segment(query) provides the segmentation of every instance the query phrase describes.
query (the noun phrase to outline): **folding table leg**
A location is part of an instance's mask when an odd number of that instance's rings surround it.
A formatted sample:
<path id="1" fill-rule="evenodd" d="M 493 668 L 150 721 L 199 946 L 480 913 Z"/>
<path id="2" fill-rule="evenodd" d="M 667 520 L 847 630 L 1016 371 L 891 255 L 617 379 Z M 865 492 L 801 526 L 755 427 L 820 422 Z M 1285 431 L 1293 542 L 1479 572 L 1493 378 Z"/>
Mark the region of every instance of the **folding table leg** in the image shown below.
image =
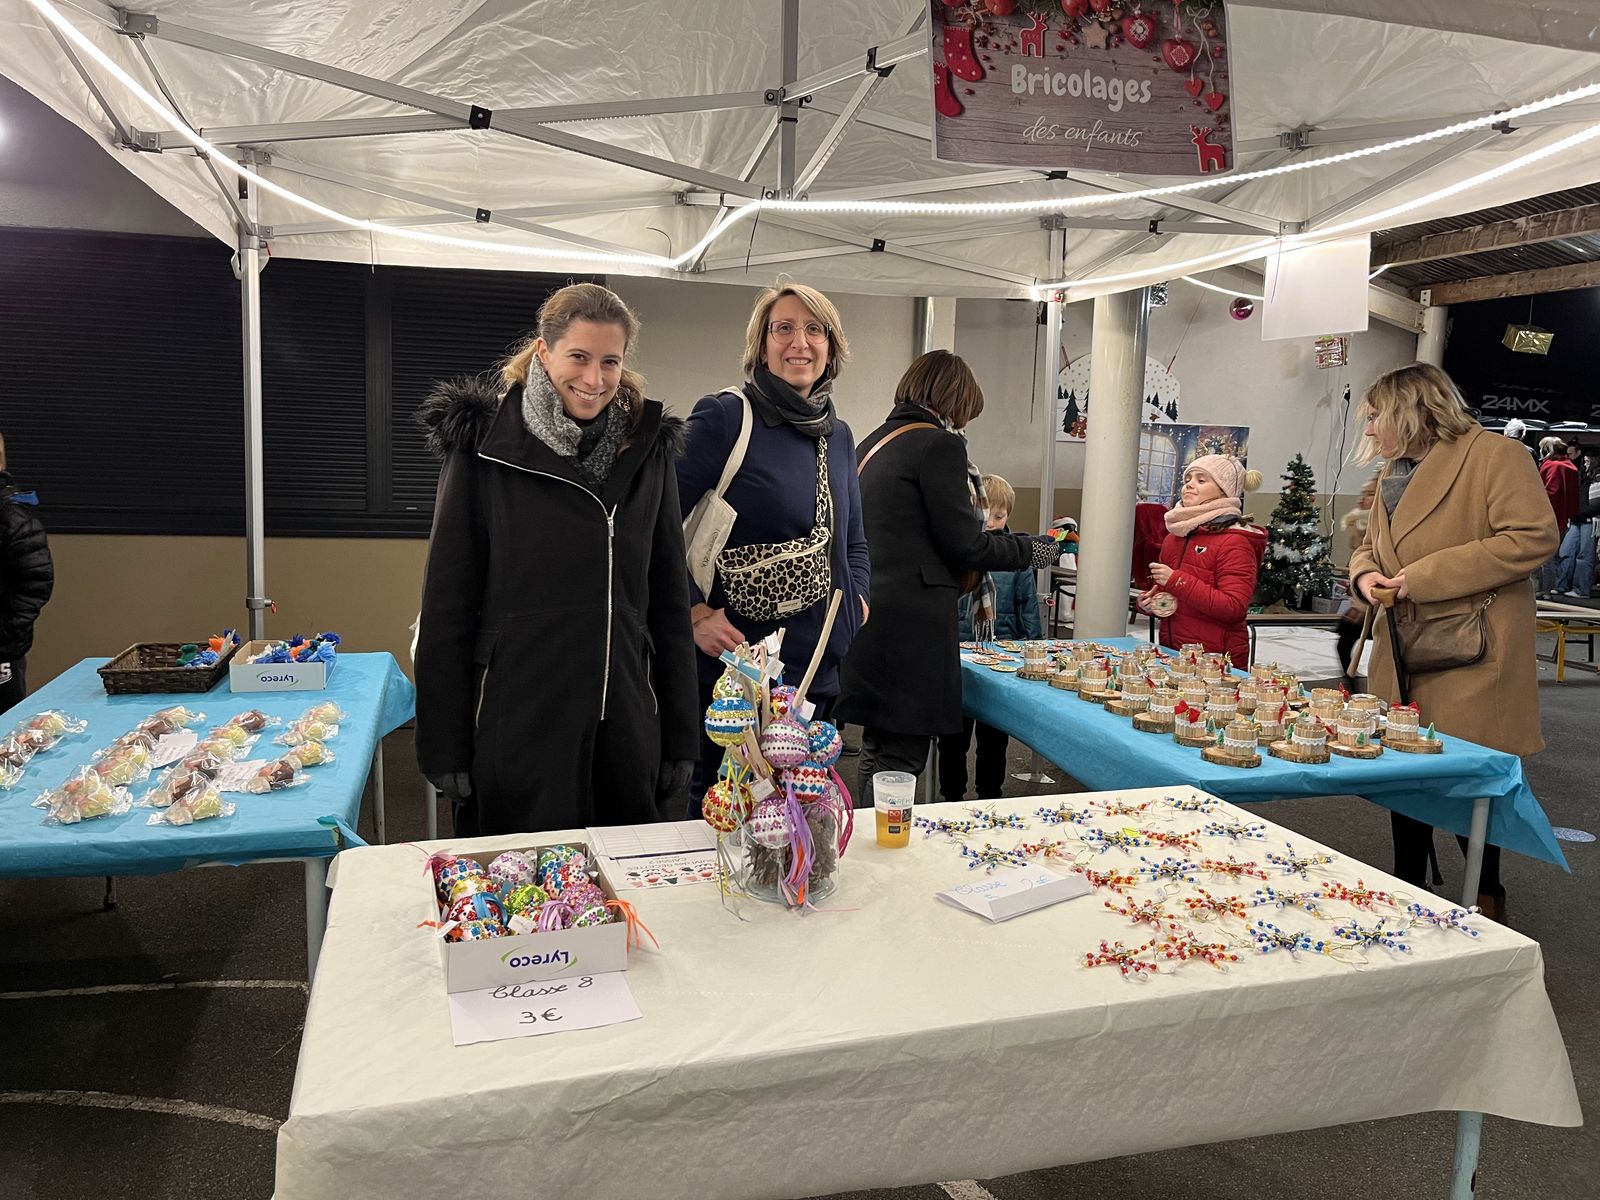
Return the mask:
<path id="1" fill-rule="evenodd" d="M 1466 856 L 1466 870 L 1461 903 L 1464 908 L 1476 904 L 1480 888 L 1480 880 L 1491 802 L 1490 797 L 1478 797 L 1473 803 Z"/>
<path id="2" fill-rule="evenodd" d="M 1452 1200 L 1473 1200 L 1475 1194 L 1477 1165 L 1480 1151 L 1483 1113 L 1462 1111 L 1458 1116 L 1452 1185 L 1450 1195 Z"/>
<path id="3" fill-rule="evenodd" d="M 114 911 L 118 904 L 115 888 L 115 881 L 113 876 L 105 876 L 105 891 L 103 899 L 103 911 Z"/>
<path id="4" fill-rule="evenodd" d="M 308 984 L 314 979 L 327 919 L 327 878 L 328 860 L 321 858 L 308 858 L 303 860 L 305 876 L 307 969 Z"/>
<path id="5" fill-rule="evenodd" d="M 1030 748 L 1031 758 L 1030 768 L 1026 771 L 1013 773 L 1011 777 L 1018 780 L 1035 784 L 1051 784 L 1056 781 L 1044 770 L 1047 764 L 1040 754 Z"/>
<path id="6" fill-rule="evenodd" d="M 438 836 L 438 792 L 430 782 L 423 780 L 423 791 L 425 803 L 426 831 L 429 840 L 435 840 Z"/>
<path id="7" fill-rule="evenodd" d="M 383 763 L 383 741 L 380 737 L 375 750 L 370 778 L 373 796 L 376 839 L 379 844 L 386 844 L 386 820 Z"/>

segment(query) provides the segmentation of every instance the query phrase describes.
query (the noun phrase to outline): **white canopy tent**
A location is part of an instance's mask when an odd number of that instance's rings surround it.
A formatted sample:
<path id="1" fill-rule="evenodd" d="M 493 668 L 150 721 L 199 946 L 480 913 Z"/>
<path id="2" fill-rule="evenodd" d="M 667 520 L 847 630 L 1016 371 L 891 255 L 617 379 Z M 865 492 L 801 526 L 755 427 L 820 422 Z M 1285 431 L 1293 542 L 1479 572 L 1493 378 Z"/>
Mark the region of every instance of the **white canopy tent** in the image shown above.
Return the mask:
<path id="1" fill-rule="evenodd" d="M 485 0 L 354 0 L 332 7 L 263 0 L 150 0 L 134 12 L 91 0 L 4 0 L 11 12 L 0 70 L 99 139 L 122 164 L 194 221 L 240 250 L 246 377 L 251 626 L 263 608 L 259 451 L 258 254 L 393 264 L 646 274 L 749 284 L 788 269 L 825 288 L 929 296 L 1035 296 L 1051 301 L 1037 388 L 1050 400 L 1061 302 L 1122 292 L 1178 275 L 1258 259 L 1280 247 L 1434 218 L 1591 182 L 1600 172 L 1600 2 L 1417 0 L 1403 7 L 1362 0 L 1234 0 L 1229 13 L 1237 169 L 1154 197 L 1147 182 L 1100 173 L 958 169 L 931 159 L 924 0 L 867 0 L 849 5 L 789 0 L 620 0 L 606 7 Z M 1079 598 L 1121 612 L 1121 533 L 1107 529 L 1085 561 Z M 1100 421 L 1090 462 L 1117 466 L 1096 483 L 1121 494 L 1138 429 Z M 1121 353 L 1096 383 L 1102 397 L 1137 409 L 1139 354 Z M 1372 308 L 1383 319 L 1422 331 L 1421 306 L 1375 286 Z M 1046 422 L 1040 518 L 1051 515 L 1054 439 Z M 940 213 L 896 208 L 929 201 L 1002 206 Z M 1107 347 L 1141 342 L 1142 328 L 1106 329 Z M 1142 327 L 1143 306 L 1106 308 Z M 253 175 L 243 187 L 231 159 Z"/>

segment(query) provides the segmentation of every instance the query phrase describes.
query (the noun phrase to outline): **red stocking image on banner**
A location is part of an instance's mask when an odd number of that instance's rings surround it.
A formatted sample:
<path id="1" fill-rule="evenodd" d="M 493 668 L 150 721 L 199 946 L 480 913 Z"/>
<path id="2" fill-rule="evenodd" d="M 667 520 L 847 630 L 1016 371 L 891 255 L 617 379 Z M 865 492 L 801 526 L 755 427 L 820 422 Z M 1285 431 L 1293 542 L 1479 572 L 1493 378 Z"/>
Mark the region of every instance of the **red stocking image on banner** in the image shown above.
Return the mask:
<path id="1" fill-rule="evenodd" d="M 1226 172 L 1233 166 L 1232 104 L 1224 6 L 1220 0 L 929 0 L 935 159 L 966 164 L 1187 176 Z"/>

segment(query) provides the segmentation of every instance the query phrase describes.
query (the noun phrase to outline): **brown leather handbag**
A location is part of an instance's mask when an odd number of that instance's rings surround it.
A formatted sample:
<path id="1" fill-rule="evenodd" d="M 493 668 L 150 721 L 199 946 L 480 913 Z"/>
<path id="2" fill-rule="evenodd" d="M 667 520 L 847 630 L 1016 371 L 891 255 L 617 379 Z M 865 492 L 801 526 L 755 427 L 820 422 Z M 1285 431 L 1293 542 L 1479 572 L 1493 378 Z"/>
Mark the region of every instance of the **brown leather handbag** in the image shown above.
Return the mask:
<path id="1" fill-rule="evenodd" d="M 1491 592 L 1480 601 L 1475 600 L 1459 611 L 1423 615 L 1414 604 L 1401 606 L 1396 612 L 1395 630 L 1398 635 L 1400 652 L 1408 675 L 1432 673 L 1472 665 L 1482 660 L 1489 650 L 1491 638 L 1487 611 L 1496 598 L 1497 592 Z"/>
<path id="2" fill-rule="evenodd" d="M 929 422 L 913 422 L 900 427 L 879 440 L 858 463 L 858 478 L 860 478 L 867 465 L 877 453 L 903 433 L 921 429 L 934 430 L 941 427 Z M 957 585 L 959 589 L 958 595 L 965 596 L 976 592 L 981 585 L 984 573 L 980 571 L 970 570 L 962 573 Z"/>

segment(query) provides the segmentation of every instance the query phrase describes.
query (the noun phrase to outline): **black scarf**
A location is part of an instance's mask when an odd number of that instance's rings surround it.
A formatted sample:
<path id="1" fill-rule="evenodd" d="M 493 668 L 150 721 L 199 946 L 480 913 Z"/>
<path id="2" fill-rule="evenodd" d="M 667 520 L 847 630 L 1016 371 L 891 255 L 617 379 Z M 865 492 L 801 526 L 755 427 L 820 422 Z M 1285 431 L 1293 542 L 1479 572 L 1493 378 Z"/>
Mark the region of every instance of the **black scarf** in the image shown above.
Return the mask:
<path id="1" fill-rule="evenodd" d="M 830 437 L 834 426 L 834 410 L 831 393 L 831 380 L 822 380 L 815 385 L 808 397 L 803 397 L 789 384 L 758 364 L 752 375 L 751 404 L 770 425 L 784 421 L 804 435 L 818 439 Z"/>

